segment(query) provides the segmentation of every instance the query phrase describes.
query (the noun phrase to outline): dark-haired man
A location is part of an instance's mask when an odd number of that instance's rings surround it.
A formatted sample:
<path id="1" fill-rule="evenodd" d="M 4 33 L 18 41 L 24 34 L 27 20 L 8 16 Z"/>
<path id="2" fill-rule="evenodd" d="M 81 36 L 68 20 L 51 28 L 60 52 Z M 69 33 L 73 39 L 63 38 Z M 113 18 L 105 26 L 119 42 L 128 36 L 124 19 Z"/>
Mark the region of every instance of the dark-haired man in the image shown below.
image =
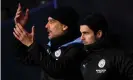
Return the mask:
<path id="1" fill-rule="evenodd" d="M 105 20 L 104 16 L 98 13 L 91 13 L 93 14 L 89 14 L 86 18 L 81 21 L 80 25 L 81 39 L 82 40 L 84 44 L 84 48 L 86 52 L 88 55 L 84 61 L 83 61 L 81 70 L 84 77 L 84 80 L 133 80 L 133 62 L 129 57 L 125 56 L 123 51 L 122 50 L 118 50 L 114 48 L 109 47 L 106 42 L 107 30 L 108 25 L 106 20 Z"/>

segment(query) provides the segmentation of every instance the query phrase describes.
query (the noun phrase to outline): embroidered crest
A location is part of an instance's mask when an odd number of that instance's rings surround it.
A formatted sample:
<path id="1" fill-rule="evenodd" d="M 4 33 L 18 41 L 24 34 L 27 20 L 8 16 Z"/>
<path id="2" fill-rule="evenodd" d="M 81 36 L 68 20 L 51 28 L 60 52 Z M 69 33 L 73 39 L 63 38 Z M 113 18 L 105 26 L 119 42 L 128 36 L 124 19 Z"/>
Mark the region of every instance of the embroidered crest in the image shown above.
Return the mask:
<path id="1" fill-rule="evenodd" d="M 101 59 L 98 64 L 98 66 L 100 69 L 96 69 L 96 72 L 102 74 L 100 73 L 105 73 L 106 71 L 106 69 L 104 67 L 106 63 L 105 59 Z M 101 68 L 102 68 L 103 69 L 101 69 Z"/>
<path id="2" fill-rule="evenodd" d="M 61 55 L 61 49 L 60 49 L 56 51 L 55 52 L 55 56 L 58 57 Z"/>
<path id="3" fill-rule="evenodd" d="M 105 59 L 101 59 L 98 64 L 99 67 L 102 68 L 104 67 L 106 63 Z"/>

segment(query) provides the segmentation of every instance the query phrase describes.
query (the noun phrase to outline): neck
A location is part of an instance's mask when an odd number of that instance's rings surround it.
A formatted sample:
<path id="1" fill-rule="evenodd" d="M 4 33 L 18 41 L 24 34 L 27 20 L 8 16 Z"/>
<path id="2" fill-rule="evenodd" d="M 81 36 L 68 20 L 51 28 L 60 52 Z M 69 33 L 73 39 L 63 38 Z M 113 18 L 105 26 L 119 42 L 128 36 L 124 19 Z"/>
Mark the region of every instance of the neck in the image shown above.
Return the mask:
<path id="1" fill-rule="evenodd" d="M 53 49 L 57 49 L 59 47 L 64 44 L 72 41 L 78 37 L 79 36 L 74 36 L 69 33 L 65 33 L 65 34 L 58 37 L 54 38 L 50 40 L 51 44 L 51 48 Z"/>
<path id="2" fill-rule="evenodd" d="M 106 46 L 106 41 L 104 39 L 100 39 L 95 42 L 95 43 L 87 45 L 84 46 L 84 49 L 89 51 L 94 50 L 98 50 L 102 48 L 105 48 Z"/>

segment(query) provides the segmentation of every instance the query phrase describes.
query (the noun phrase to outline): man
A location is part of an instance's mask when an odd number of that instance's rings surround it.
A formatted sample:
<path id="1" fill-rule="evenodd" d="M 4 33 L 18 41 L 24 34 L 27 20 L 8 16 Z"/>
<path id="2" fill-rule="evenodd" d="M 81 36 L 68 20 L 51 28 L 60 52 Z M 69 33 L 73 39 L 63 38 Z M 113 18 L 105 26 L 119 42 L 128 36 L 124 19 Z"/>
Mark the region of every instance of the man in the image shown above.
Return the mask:
<path id="1" fill-rule="evenodd" d="M 16 26 L 13 33 L 16 39 L 17 39 L 23 44 L 28 47 L 28 54 L 24 57 L 29 63 L 40 64 L 44 71 L 51 77 L 52 77 L 52 80 L 54 79 L 69 80 L 82 80 L 83 78 L 81 73 L 80 68 L 81 63 L 85 56 L 85 53 L 82 53 L 82 47 L 83 47 L 80 41 L 78 27 L 77 25 L 79 16 L 78 15 L 74 9 L 70 7 L 63 7 L 55 9 L 52 13 L 48 18 L 48 22 L 45 27 L 47 29 L 48 33 L 49 43 L 43 47 L 39 46 L 35 40 L 34 37 L 34 27 L 32 27 L 32 31 L 33 32 L 29 33 L 24 29 L 24 27 L 28 19 L 29 11 L 27 8 L 25 15 L 23 15 L 21 9 L 21 5 L 19 4 L 16 14 L 15 18 L 14 18 Z"/>
<path id="2" fill-rule="evenodd" d="M 107 26 L 108 26 L 106 21 L 104 17 L 100 14 L 96 13 L 93 13 L 89 15 L 82 21 L 81 21 L 80 25 L 81 39 L 82 40 L 84 44 L 84 48 L 87 54 L 88 54 L 87 58 L 83 61 L 81 70 L 84 77 L 84 80 L 133 80 L 133 61 L 129 58 L 125 56 L 123 51 L 111 48 L 112 47 L 108 47 L 106 39 L 107 33 Z"/>

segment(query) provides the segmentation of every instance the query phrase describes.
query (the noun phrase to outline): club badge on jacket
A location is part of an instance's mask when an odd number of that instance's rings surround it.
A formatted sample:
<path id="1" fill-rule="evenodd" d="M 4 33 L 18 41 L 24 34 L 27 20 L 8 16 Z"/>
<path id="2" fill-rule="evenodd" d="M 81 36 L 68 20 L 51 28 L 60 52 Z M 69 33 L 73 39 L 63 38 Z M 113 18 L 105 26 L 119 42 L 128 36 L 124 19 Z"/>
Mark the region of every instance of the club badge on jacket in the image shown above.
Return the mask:
<path id="1" fill-rule="evenodd" d="M 98 64 L 98 67 L 101 69 L 96 69 L 96 72 L 99 73 L 105 73 L 106 71 L 106 69 L 104 69 L 106 63 L 105 59 L 101 59 Z"/>
<path id="2" fill-rule="evenodd" d="M 55 52 L 55 57 L 59 57 L 61 54 L 61 49 L 60 49 L 56 51 Z"/>

